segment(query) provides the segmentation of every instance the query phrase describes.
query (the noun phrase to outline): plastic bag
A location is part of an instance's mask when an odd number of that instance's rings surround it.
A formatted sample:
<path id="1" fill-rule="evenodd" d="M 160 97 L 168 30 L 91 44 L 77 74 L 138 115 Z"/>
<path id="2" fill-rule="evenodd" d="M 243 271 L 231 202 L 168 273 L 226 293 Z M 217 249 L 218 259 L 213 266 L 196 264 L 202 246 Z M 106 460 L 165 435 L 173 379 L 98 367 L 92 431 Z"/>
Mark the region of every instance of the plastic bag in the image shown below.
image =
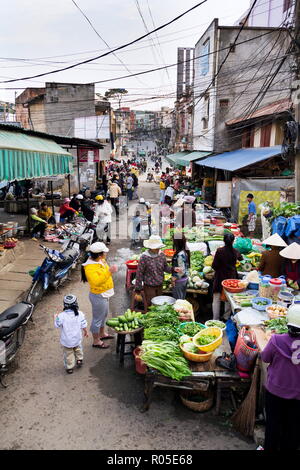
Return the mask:
<path id="1" fill-rule="evenodd" d="M 254 250 L 252 244 L 251 239 L 247 238 L 243 238 L 239 237 L 240 238 L 237 238 L 234 244 L 234 248 L 238 250 L 241 254 L 247 254 Z"/>

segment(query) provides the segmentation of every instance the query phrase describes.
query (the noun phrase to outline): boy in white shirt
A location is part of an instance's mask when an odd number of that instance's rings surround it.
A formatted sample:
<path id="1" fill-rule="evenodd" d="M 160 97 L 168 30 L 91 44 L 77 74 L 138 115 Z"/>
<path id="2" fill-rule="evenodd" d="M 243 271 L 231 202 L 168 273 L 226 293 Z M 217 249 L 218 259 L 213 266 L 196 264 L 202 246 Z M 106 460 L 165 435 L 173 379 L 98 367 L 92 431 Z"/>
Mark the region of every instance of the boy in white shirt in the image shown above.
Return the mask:
<path id="1" fill-rule="evenodd" d="M 79 368 L 83 363 L 83 353 L 81 341 L 82 341 L 82 329 L 84 332 L 84 336 L 88 338 L 87 323 L 84 313 L 78 310 L 78 303 L 75 295 L 70 294 L 64 297 L 64 311 L 59 314 L 55 314 L 55 319 L 54 323 L 55 327 L 61 329 L 61 334 L 60 341 L 63 347 L 64 355 L 64 363 L 67 373 L 72 374 L 76 363 Z"/>

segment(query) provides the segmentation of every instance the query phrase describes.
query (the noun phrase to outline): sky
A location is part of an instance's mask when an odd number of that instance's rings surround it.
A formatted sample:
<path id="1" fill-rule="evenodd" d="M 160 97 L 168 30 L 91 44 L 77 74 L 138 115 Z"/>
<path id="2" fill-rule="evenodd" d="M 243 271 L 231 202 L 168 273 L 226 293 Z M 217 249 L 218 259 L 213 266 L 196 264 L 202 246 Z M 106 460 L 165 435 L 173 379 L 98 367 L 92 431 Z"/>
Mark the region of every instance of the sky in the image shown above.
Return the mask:
<path id="1" fill-rule="evenodd" d="M 15 97 L 26 87 L 43 87 L 45 81 L 56 82 L 87 83 L 103 80 L 109 80 L 105 83 L 96 85 L 96 92 L 103 94 L 110 88 L 126 88 L 128 92 L 121 105 L 136 109 L 159 110 L 161 106 L 173 106 L 176 87 L 176 67 L 143 75 L 111 81 L 111 79 L 138 72 L 176 63 L 177 59 L 177 47 L 193 47 L 214 18 L 219 18 L 221 25 L 233 25 L 249 7 L 250 0 L 207 0 L 207 2 L 166 28 L 144 40 L 117 53 L 117 57 L 111 54 L 95 61 L 70 70 L 33 79 L 9 83 L 0 83 L 0 100 L 14 102 Z M 51 71 L 101 54 L 109 50 L 71 0 L 1 0 L 0 59 L 0 81 L 31 76 L 37 74 Z M 88 17 L 99 34 L 111 48 L 124 44 L 169 21 L 198 3 L 199 0 L 104 0 L 76 0 L 77 4 Z"/>

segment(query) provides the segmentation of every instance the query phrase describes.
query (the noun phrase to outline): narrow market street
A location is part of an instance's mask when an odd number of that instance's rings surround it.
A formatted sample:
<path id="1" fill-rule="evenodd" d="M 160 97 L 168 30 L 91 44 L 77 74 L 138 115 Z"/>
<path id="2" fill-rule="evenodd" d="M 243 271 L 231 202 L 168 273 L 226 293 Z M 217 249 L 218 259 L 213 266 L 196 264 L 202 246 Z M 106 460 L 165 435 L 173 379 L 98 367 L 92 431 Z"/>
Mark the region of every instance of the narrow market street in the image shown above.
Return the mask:
<path id="1" fill-rule="evenodd" d="M 34 311 L 34 324 L 29 324 L 25 343 L 14 365 L 5 378 L 9 388 L 0 390 L 1 398 L 1 426 L 0 449 L 101 449 L 138 450 L 142 449 L 175 450 L 180 448 L 188 450 L 252 450 L 257 446 L 232 430 L 227 422 L 228 415 L 215 417 L 212 411 L 200 414 L 189 410 L 181 404 L 179 396 L 175 392 L 157 389 L 149 411 L 145 413 L 139 412 L 143 401 L 144 378 L 136 373 L 133 358 L 127 356 L 124 367 L 120 367 L 115 350 L 115 340 L 109 340 L 110 347 L 107 351 L 93 349 L 91 335 L 84 342 L 84 366 L 69 377 L 64 370 L 58 332 L 53 325 L 53 314 L 62 311 L 62 298 L 68 293 L 74 293 L 78 297 L 80 309 L 85 312 L 89 325 L 91 320 L 91 309 L 88 295 L 89 287 L 80 281 L 80 272 L 78 268 L 72 274 L 72 280 L 59 291 L 47 294 Z M 113 240 L 108 260 L 119 265 L 119 271 L 115 276 L 115 294 L 110 303 L 110 315 L 122 314 L 129 305 L 129 298 L 124 287 L 126 268 L 124 262 L 128 257 L 130 244 L 129 240 Z M 139 195 L 154 202 L 159 199 L 159 185 L 140 182 Z M 228 407 L 224 406 L 224 411 L 228 412 Z"/>

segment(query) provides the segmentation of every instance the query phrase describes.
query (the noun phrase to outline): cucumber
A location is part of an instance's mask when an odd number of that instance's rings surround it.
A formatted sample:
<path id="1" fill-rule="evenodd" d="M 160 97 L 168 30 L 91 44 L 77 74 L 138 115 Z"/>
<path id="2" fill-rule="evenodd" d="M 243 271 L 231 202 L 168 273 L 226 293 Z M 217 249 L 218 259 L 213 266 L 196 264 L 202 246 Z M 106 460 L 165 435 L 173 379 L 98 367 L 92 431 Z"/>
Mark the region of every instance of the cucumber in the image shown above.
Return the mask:
<path id="1" fill-rule="evenodd" d="M 253 304 L 249 301 L 244 301 L 240 303 L 241 307 L 251 307 L 252 305 Z"/>
<path id="2" fill-rule="evenodd" d="M 125 322 L 127 321 L 125 316 L 123 315 L 118 317 L 119 322 L 123 323 L 127 323 Z"/>
<path id="3" fill-rule="evenodd" d="M 125 331 L 129 331 L 128 325 L 129 324 L 125 323 L 123 325 L 123 330 Z"/>

